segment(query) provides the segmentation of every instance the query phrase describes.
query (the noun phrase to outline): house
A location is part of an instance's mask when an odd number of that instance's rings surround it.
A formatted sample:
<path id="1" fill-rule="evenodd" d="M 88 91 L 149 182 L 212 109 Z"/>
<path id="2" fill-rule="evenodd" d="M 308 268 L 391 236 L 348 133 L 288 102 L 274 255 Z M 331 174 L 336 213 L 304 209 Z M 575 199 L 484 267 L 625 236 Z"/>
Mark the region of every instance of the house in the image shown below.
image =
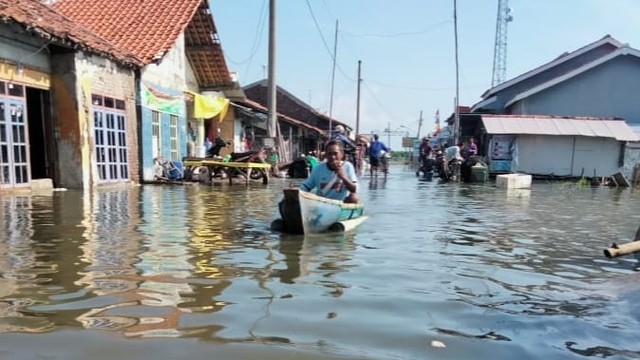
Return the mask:
<path id="1" fill-rule="evenodd" d="M 135 103 L 135 73 L 142 63 L 134 54 L 113 44 L 36 0 L 0 0 L 0 190 L 31 189 L 38 179 L 49 179 L 53 186 L 80 189 L 119 183 L 138 182 L 138 157 Z"/>
<path id="2" fill-rule="evenodd" d="M 326 132 L 317 127 L 278 112 L 276 113 L 278 129 L 282 135 L 279 147 L 279 162 L 289 162 L 303 154 L 313 150 L 318 150 L 320 145 L 327 139 Z M 267 137 L 266 123 L 268 115 L 268 111 L 267 107 L 252 100 L 246 99 L 244 100 L 231 102 L 236 109 L 236 120 L 242 123 L 237 127 L 244 130 L 243 137 L 249 142 L 244 150 L 263 146 L 263 139 Z"/>
<path id="3" fill-rule="evenodd" d="M 625 163 L 625 143 L 638 140 L 629 127 L 629 124 L 640 124 L 640 113 L 635 94 L 640 93 L 640 51 L 622 43 L 608 35 L 596 41 L 572 52 L 565 53 L 552 61 L 487 90 L 482 96 L 482 100 L 471 107 L 469 114 L 463 114 L 460 118 L 462 139 L 466 135 L 484 136 L 485 144 L 483 149 L 489 157 L 488 161 L 496 160 L 492 166 L 492 171 L 525 171 L 533 174 L 571 176 L 580 176 L 582 172 L 581 156 L 592 156 L 593 163 L 585 167 L 587 176 L 592 176 L 594 171 L 599 176 L 607 176 L 621 168 L 628 174 L 629 164 Z M 527 140 L 535 142 L 538 148 L 553 149 L 553 156 L 546 151 L 528 152 L 520 151 L 518 165 L 509 167 L 500 159 L 493 158 L 492 146 L 497 142 L 491 136 L 504 137 L 505 131 L 510 131 L 517 147 L 522 148 Z M 523 166 L 537 161 L 548 162 L 548 167 Z M 571 166 L 565 161 L 567 157 L 574 157 Z M 501 118 L 492 115 L 517 115 Z M 497 124 L 506 128 L 498 131 Z"/>
<path id="4" fill-rule="evenodd" d="M 170 160 L 179 161 L 188 155 L 203 155 L 205 132 L 209 136 L 233 137 L 233 112 L 226 112 L 224 90 L 232 90 L 237 87 L 227 67 L 212 15 L 207 0 L 189 0 L 175 1 L 167 0 L 145 1 L 115 0 L 59 0 L 53 5 L 56 9 L 117 45 L 132 52 L 140 59 L 143 65 L 136 78 L 140 143 L 139 147 L 142 181 L 152 181 L 156 177 L 159 163 Z M 199 96 L 217 100 L 222 106 L 216 114 L 215 122 L 199 112 L 197 107 Z"/>
<path id="5" fill-rule="evenodd" d="M 289 130 L 289 127 L 281 128 L 281 133 L 285 139 L 293 141 L 293 157 L 310 150 L 314 150 L 319 148 L 323 141 L 329 134 L 329 128 L 341 125 L 345 128 L 348 134 L 354 130 L 351 127 L 343 122 L 333 119 L 326 115 L 320 113 L 304 102 L 289 92 L 278 86 L 276 88 L 276 105 L 278 114 L 289 119 L 294 119 L 320 130 L 324 133 L 324 137 L 314 132 L 304 132 L 304 127 L 299 128 L 299 132 L 295 133 Z M 245 94 L 248 99 L 266 108 L 268 96 L 268 87 L 267 80 L 261 80 L 245 86 L 243 88 Z"/>

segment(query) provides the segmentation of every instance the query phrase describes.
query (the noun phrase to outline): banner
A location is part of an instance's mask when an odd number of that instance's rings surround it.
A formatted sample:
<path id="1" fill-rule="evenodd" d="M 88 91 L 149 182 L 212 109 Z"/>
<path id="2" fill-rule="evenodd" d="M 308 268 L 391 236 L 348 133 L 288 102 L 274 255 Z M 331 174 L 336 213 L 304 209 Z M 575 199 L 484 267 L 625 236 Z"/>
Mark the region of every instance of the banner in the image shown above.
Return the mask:
<path id="1" fill-rule="evenodd" d="M 194 117 L 200 119 L 209 119 L 218 116 L 218 121 L 222 122 L 227 112 L 229 104 L 229 99 L 222 97 L 210 97 L 190 92 L 188 93 L 194 97 Z"/>
<path id="2" fill-rule="evenodd" d="M 184 97 L 181 95 L 173 96 L 145 84 L 141 84 L 143 105 L 157 111 L 179 115 L 183 115 L 184 103 Z"/>

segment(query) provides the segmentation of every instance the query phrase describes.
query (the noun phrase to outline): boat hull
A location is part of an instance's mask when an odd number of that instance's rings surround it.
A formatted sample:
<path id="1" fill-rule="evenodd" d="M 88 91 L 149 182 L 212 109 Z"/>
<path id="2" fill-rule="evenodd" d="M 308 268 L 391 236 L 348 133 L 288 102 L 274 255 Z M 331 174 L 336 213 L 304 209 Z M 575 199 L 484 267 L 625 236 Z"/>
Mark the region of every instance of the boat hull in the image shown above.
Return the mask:
<path id="1" fill-rule="evenodd" d="M 273 226 L 284 232 L 293 233 L 302 233 L 306 234 L 326 232 L 335 229 L 343 231 L 353 227 L 347 226 L 342 226 L 338 223 L 346 222 L 348 224 L 358 224 L 362 221 L 350 221 L 363 217 L 364 208 L 363 204 L 351 204 L 336 200 L 324 198 L 308 192 L 302 191 L 298 189 L 284 189 L 284 199 L 279 203 L 279 208 L 282 219 Z"/>

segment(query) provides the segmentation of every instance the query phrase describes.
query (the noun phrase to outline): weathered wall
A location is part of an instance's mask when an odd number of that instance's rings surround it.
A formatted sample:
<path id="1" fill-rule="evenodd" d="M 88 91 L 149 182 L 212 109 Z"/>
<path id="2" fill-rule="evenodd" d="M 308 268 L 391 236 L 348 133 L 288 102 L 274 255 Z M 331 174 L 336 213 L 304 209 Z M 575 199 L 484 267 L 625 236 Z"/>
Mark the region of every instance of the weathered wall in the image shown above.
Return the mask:
<path id="1" fill-rule="evenodd" d="M 126 104 L 128 152 L 130 169 L 129 174 L 131 181 L 138 181 L 137 138 L 135 107 L 135 84 L 133 71 L 119 66 L 107 59 L 80 53 L 61 53 L 52 55 L 52 81 L 53 113 L 54 121 L 57 125 L 57 151 L 59 157 L 56 162 L 60 179 L 60 186 L 70 188 L 90 188 L 99 185 L 99 177 L 96 169 L 95 138 L 91 100 L 92 93 L 124 100 Z"/>
<path id="2" fill-rule="evenodd" d="M 24 65 L 26 67 L 39 70 L 49 74 L 51 68 L 49 54 L 43 47 L 47 42 L 43 39 L 37 38 L 25 33 L 22 29 L 2 24 L 0 28 L 0 58 L 15 63 Z"/>
<path id="3" fill-rule="evenodd" d="M 75 57 L 73 53 L 56 53 L 51 56 L 53 74 L 52 75 L 52 118 L 57 136 L 56 143 L 58 158 L 55 162 L 56 171 L 59 175 L 59 182 L 58 186 L 77 189 L 83 187 L 83 165 L 80 151 L 81 147 L 81 136 L 78 122 L 80 109 L 78 101 L 77 76 L 75 66 Z"/>
<path id="4" fill-rule="evenodd" d="M 640 59 L 633 56 L 621 56 L 550 88 L 533 95 L 516 103 L 512 110 L 513 114 L 526 114 L 568 116 L 621 117 L 629 124 L 640 123 L 640 108 L 637 104 L 637 95 L 640 91 Z"/>
<path id="5" fill-rule="evenodd" d="M 95 149 L 95 136 L 93 120 L 93 112 L 91 108 L 91 94 L 106 96 L 125 101 L 126 126 L 129 172 L 129 181 L 139 182 L 139 172 L 137 126 L 135 106 L 135 75 L 133 69 L 125 68 L 107 59 L 82 53 L 76 53 L 76 69 L 78 81 L 78 98 L 82 99 L 80 103 L 79 120 L 80 131 L 82 135 L 81 152 L 83 160 L 83 169 L 89 171 L 84 171 L 83 180 L 85 186 L 99 185 Z M 89 110 L 89 116 L 86 115 L 87 106 Z"/>

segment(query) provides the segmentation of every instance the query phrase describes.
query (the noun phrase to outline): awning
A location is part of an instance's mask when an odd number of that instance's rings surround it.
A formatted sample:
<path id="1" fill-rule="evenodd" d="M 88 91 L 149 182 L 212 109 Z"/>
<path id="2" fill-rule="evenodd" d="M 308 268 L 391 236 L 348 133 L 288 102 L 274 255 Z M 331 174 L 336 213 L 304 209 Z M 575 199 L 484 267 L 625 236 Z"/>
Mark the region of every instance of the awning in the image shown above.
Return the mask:
<path id="1" fill-rule="evenodd" d="M 520 134 L 543 135 L 561 135 L 614 138 L 619 141 L 636 141 L 640 140 L 624 120 L 607 118 L 562 117 L 522 115 L 481 115 L 482 121 L 488 134 Z"/>

